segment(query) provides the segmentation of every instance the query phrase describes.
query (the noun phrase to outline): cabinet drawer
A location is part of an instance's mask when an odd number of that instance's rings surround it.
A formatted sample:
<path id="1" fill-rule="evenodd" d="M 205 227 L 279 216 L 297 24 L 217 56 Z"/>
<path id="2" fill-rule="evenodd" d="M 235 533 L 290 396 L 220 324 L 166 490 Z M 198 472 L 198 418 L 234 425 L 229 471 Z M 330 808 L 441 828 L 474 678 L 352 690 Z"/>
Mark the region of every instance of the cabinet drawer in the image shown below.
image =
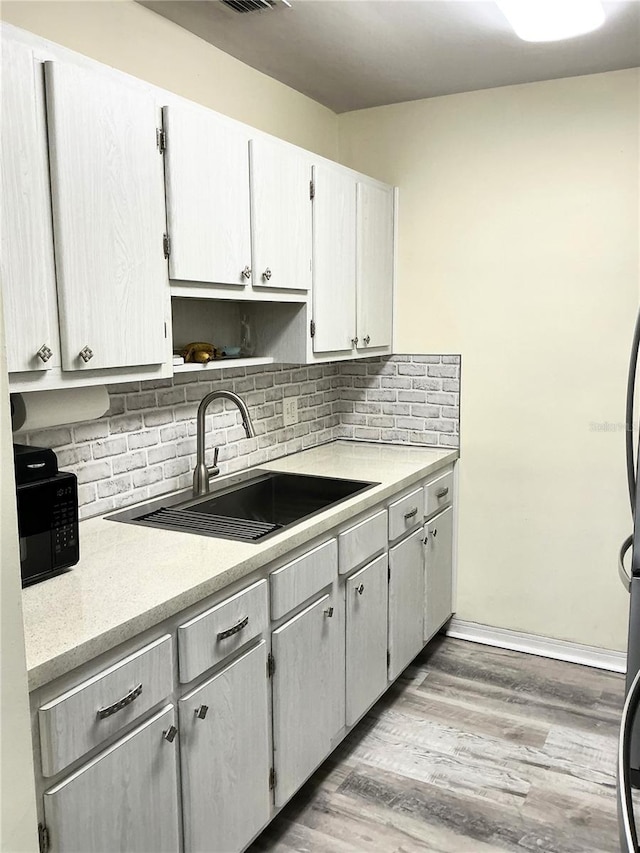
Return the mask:
<path id="1" fill-rule="evenodd" d="M 426 484 L 424 488 L 425 517 L 429 517 L 452 503 L 453 495 L 453 471 L 451 470 Z"/>
<path id="2" fill-rule="evenodd" d="M 384 551 L 387 545 L 387 511 L 383 510 L 360 522 L 339 535 L 338 540 L 339 573 L 344 574 L 362 565 Z"/>
<path id="3" fill-rule="evenodd" d="M 271 616 L 273 620 L 278 619 L 330 584 L 337 575 L 337 540 L 334 538 L 270 574 L 271 608 Z"/>
<path id="4" fill-rule="evenodd" d="M 178 627 L 178 647 L 179 675 L 181 683 L 187 683 L 266 630 L 268 621 L 267 602 L 267 580 L 261 580 Z"/>
<path id="5" fill-rule="evenodd" d="M 422 523 L 424 515 L 424 491 L 422 487 L 413 491 L 389 505 L 388 511 L 389 517 L 389 541 L 394 541 L 407 532 Z"/>
<path id="6" fill-rule="evenodd" d="M 44 776 L 52 776 L 158 703 L 173 691 L 172 642 L 170 635 L 166 635 L 41 707 L 38 712 L 41 744 L 42 771 Z"/>

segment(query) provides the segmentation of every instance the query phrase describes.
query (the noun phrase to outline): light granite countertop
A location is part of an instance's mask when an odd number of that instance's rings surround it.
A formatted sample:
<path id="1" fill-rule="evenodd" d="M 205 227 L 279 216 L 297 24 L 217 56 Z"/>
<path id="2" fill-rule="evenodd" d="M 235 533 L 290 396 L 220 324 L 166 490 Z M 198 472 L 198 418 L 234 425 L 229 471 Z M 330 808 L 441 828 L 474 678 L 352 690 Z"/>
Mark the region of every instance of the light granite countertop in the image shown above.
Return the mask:
<path id="1" fill-rule="evenodd" d="M 259 543 L 246 543 L 114 522 L 101 517 L 80 522 L 81 560 L 71 571 L 23 590 L 23 612 L 29 687 L 32 691 L 126 641 L 337 526 L 459 458 L 456 450 L 336 441 L 259 466 L 263 469 L 373 481 L 380 484 Z"/>

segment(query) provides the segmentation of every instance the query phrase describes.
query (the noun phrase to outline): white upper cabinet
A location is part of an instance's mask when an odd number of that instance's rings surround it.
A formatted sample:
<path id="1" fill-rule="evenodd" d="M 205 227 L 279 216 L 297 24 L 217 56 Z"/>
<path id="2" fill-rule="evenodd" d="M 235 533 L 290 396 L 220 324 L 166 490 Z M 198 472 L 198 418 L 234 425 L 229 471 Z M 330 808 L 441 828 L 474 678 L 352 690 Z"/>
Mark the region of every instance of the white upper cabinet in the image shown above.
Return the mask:
<path id="1" fill-rule="evenodd" d="M 129 86 L 105 74 L 68 64 L 45 62 L 56 267 L 63 370 L 73 371 L 161 364 L 166 358 L 165 327 L 168 280 L 162 242 L 165 228 L 163 160 L 155 141 L 160 116 L 153 96 L 144 90 Z"/>
<path id="2" fill-rule="evenodd" d="M 0 276 L 2 283 L 9 372 L 42 371 L 59 364 L 59 351 L 50 199 L 47 166 L 46 129 L 42 77 L 42 65 L 35 62 L 30 48 L 3 40 L 1 57 L 2 81 L 2 115 L 4 119 L 0 124 Z"/>
<path id="3" fill-rule="evenodd" d="M 306 153 L 274 140 L 259 138 L 250 142 L 251 186 L 251 212 L 253 247 L 253 286 L 294 290 L 309 290 L 311 283 L 312 236 L 310 187 L 311 177 L 311 161 Z"/>
<path id="4" fill-rule="evenodd" d="M 356 181 L 351 171 L 323 164 L 314 166 L 313 233 L 313 316 L 314 324 L 313 353 L 349 352 L 355 347 L 356 311 L 355 293 L 356 277 Z"/>
<path id="5" fill-rule="evenodd" d="M 223 121 L 209 109 L 176 105 L 163 108 L 163 123 L 166 136 L 166 165 L 167 226 L 171 241 L 169 276 L 173 280 L 232 285 L 239 289 L 251 283 L 251 251 L 249 173 L 249 135 Z"/>
<path id="6" fill-rule="evenodd" d="M 392 346 L 393 287 L 394 201 L 393 187 L 359 181 L 357 187 L 357 335 L 359 348 L 369 349 Z"/>

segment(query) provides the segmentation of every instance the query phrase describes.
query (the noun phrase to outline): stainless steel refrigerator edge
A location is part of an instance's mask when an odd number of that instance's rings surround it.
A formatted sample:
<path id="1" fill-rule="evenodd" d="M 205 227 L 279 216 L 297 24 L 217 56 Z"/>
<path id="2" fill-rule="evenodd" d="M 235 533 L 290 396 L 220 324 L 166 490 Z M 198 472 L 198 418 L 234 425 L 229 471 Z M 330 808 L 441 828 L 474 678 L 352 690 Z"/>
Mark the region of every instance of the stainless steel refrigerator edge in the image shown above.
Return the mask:
<path id="1" fill-rule="evenodd" d="M 635 387 L 640 341 L 640 312 L 635 325 L 632 343 L 627 384 L 625 421 L 626 425 L 626 461 L 629 495 L 634 527 L 633 532 L 621 546 L 618 565 L 620 577 L 630 596 L 627 654 L 626 687 L 626 700 L 622 717 L 618 761 L 617 802 L 621 850 L 625 853 L 634 853 L 639 849 L 630 786 L 640 787 L 640 721 L 637 710 L 640 699 L 640 502 L 638 498 L 638 460 L 634 461 L 634 440 L 633 436 Z M 627 573 L 624 562 L 625 555 L 632 548 L 631 573 Z"/>

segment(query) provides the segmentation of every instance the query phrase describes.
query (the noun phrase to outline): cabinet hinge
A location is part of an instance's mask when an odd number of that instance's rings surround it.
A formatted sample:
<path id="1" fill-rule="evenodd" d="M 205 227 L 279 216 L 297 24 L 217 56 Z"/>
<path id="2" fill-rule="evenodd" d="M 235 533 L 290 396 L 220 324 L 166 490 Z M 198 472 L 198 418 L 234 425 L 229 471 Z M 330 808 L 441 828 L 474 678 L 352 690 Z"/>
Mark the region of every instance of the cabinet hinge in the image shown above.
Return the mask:
<path id="1" fill-rule="evenodd" d="M 267 660 L 267 677 L 271 678 L 274 674 L 276 670 L 276 663 L 273 654 L 269 653 Z"/>
<path id="2" fill-rule="evenodd" d="M 171 252 L 171 245 L 170 238 L 166 232 L 163 236 L 163 246 L 164 256 L 167 260 L 170 256 Z"/>
<path id="3" fill-rule="evenodd" d="M 390 651 L 387 651 L 387 665 L 389 668 L 391 659 Z"/>
<path id="4" fill-rule="evenodd" d="M 309 188 L 310 194 L 310 198 L 312 201 L 315 197 L 315 182 L 311 179 Z"/>
<path id="5" fill-rule="evenodd" d="M 390 582 L 391 577 L 391 573 L 390 566 L 388 566 L 388 582 Z"/>
<path id="6" fill-rule="evenodd" d="M 165 340 L 167 337 L 167 324 L 165 321 L 164 326 L 164 334 Z"/>
<path id="7" fill-rule="evenodd" d="M 48 853 L 50 846 L 50 840 L 49 831 L 45 824 L 39 822 L 38 827 L 38 835 L 39 849 L 40 853 Z"/>
<path id="8" fill-rule="evenodd" d="M 166 150 L 166 132 L 161 128 L 157 128 L 156 133 L 156 137 L 157 147 L 160 153 L 164 154 Z"/>
<path id="9" fill-rule="evenodd" d="M 314 320 L 310 320 L 310 336 L 311 338 L 315 337 L 316 331 L 316 325 Z"/>
<path id="10" fill-rule="evenodd" d="M 275 769 L 272 767 L 269 772 L 269 789 L 272 790 L 276 788 L 277 782 L 277 775 Z"/>

